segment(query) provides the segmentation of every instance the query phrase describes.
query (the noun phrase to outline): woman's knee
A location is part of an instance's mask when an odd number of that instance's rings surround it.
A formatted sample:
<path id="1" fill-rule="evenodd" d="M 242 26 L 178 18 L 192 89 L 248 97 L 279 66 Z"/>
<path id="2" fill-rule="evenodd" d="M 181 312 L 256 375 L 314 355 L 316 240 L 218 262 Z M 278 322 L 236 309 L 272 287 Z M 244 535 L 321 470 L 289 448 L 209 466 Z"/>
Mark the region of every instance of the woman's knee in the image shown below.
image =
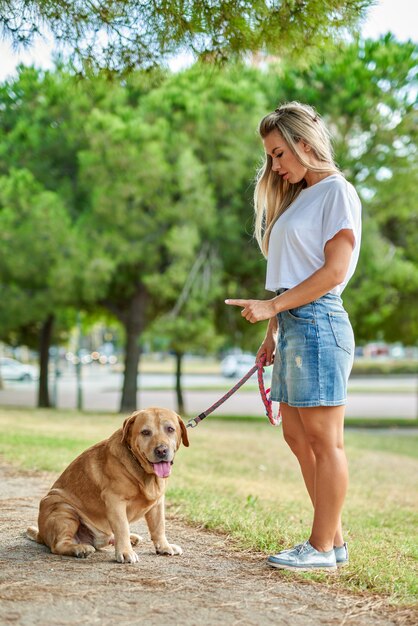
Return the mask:
<path id="1" fill-rule="evenodd" d="M 338 454 L 344 452 L 344 444 L 342 438 L 330 437 L 329 433 L 324 433 L 320 431 L 309 431 L 306 435 L 307 440 L 316 458 L 324 457 L 328 457 L 331 455 Z"/>
<path id="2" fill-rule="evenodd" d="M 304 455 L 312 453 L 311 447 L 304 433 L 300 431 L 296 433 L 292 431 L 287 431 L 283 428 L 283 436 L 285 441 L 291 450 L 298 458 Z"/>
<path id="3" fill-rule="evenodd" d="M 299 446 L 300 446 L 299 438 L 294 433 L 290 431 L 290 432 L 283 428 L 283 437 L 285 441 L 292 451 Z"/>
<path id="4" fill-rule="evenodd" d="M 339 407 L 322 407 L 308 408 L 301 410 L 301 419 L 304 427 L 304 431 L 308 442 L 316 457 L 320 456 L 332 454 L 340 452 L 344 450 L 344 432 L 343 428 L 344 420 L 344 406 Z"/>

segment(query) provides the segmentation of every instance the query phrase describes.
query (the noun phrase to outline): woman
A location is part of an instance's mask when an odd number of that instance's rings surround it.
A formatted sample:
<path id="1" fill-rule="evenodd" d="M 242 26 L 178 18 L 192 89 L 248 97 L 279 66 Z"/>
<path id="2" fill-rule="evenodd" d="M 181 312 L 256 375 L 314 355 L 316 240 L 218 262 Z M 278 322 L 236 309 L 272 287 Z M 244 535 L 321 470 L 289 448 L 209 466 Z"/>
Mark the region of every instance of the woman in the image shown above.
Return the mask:
<path id="1" fill-rule="evenodd" d="M 348 562 L 348 551 L 342 534 L 341 513 L 348 483 L 348 472 L 343 440 L 343 429 L 347 383 L 354 356 L 354 339 L 350 322 L 342 304 L 341 293 L 353 274 L 358 260 L 361 232 L 361 205 L 355 189 L 344 179 L 334 162 L 329 134 L 319 115 L 309 106 L 293 102 L 282 105 L 262 119 L 259 130 L 266 152 L 265 164 L 260 172 L 255 190 L 256 238 L 267 260 L 266 289 L 277 294 L 270 300 L 226 300 L 227 304 L 243 307 L 241 315 L 251 323 L 269 320 L 265 338 L 257 354 L 257 360 L 265 357 L 267 365 L 274 361 L 271 396 L 272 400 L 280 402 L 284 437 L 299 462 L 306 487 L 314 507 L 313 525 L 308 541 L 267 559 L 270 566 L 287 569 L 333 569 Z"/>

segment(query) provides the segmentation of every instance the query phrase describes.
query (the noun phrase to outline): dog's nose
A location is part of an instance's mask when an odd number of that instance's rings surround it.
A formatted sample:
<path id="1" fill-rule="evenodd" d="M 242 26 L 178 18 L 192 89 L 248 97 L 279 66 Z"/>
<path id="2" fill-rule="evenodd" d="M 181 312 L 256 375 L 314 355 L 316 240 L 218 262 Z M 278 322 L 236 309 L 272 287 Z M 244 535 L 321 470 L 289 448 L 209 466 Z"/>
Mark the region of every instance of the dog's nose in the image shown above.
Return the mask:
<path id="1" fill-rule="evenodd" d="M 163 445 L 160 445 L 156 447 L 154 451 L 156 456 L 162 460 L 163 460 L 167 457 L 169 450 L 167 446 Z"/>

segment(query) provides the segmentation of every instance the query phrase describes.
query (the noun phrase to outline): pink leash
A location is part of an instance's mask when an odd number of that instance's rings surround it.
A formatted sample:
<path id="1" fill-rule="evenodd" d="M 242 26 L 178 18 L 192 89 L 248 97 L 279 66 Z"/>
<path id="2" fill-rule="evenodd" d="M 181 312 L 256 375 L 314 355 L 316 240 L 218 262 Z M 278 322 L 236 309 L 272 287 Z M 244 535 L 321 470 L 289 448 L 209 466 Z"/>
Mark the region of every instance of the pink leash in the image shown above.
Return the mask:
<path id="1" fill-rule="evenodd" d="M 189 420 L 186 426 L 193 428 L 221 405 L 237 391 L 257 370 L 258 374 L 258 384 L 261 397 L 266 410 L 266 415 L 272 425 L 276 426 L 280 425 L 281 421 L 280 408 L 279 408 L 277 416 L 273 416 L 272 402 L 269 396 L 270 389 L 265 389 L 263 376 L 264 372 L 265 356 L 249 370 L 240 381 L 216 402 L 205 411 L 200 414 L 196 417 Z"/>

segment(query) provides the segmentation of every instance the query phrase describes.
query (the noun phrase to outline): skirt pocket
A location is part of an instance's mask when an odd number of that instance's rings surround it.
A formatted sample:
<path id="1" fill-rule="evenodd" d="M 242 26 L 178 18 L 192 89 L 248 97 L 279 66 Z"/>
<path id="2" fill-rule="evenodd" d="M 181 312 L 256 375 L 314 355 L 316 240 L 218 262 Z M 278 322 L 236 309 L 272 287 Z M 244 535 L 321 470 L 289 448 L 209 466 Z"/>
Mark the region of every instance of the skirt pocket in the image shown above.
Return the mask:
<path id="1" fill-rule="evenodd" d="M 351 355 L 354 351 L 354 335 L 348 315 L 344 310 L 340 312 L 331 312 L 327 314 L 330 322 L 331 327 L 337 346 L 344 350 Z"/>
<path id="2" fill-rule="evenodd" d="M 291 319 L 298 322 L 311 323 L 311 324 L 315 323 L 315 318 L 312 303 L 285 311 Z"/>

